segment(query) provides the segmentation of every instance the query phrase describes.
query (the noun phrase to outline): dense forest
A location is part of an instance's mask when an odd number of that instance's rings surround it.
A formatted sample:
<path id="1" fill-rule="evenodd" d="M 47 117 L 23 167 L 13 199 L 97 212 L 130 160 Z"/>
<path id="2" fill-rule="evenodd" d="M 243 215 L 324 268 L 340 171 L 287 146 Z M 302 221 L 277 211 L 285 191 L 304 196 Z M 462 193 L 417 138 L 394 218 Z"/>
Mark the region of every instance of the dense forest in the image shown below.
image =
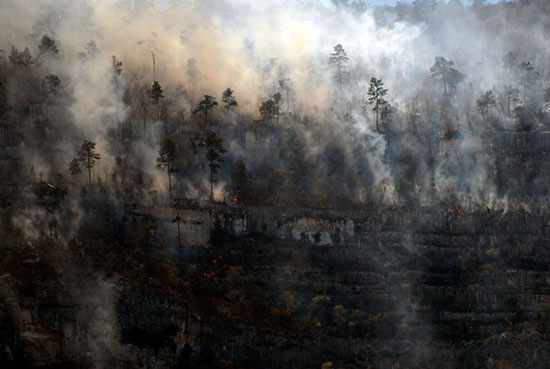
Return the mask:
<path id="1" fill-rule="evenodd" d="M 199 254 L 174 259 L 172 253 L 193 246 L 184 234 L 182 212 L 191 209 L 207 209 L 210 221 L 208 246 L 241 243 L 224 233 L 224 213 L 246 208 L 327 210 L 433 212 L 435 207 L 452 217 L 465 214 L 505 215 L 515 211 L 530 215 L 544 210 L 550 197 L 550 101 L 550 2 L 543 0 L 498 1 L 421 0 L 389 6 L 372 6 L 363 0 L 289 1 L 258 7 L 245 2 L 174 0 L 165 8 L 149 0 L 89 1 L 54 0 L 32 1 L 0 0 L 0 205 L 4 256 L 0 261 L 0 272 L 24 280 L 37 277 L 67 280 L 69 274 L 100 291 L 113 313 L 112 275 L 140 288 L 177 292 L 189 311 L 230 316 L 237 321 L 255 321 L 264 313 L 273 322 L 318 335 L 315 323 L 292 319 L 294 311 L 302 309 L 289 291 L 277 291 L 278 310 L 253 310 L 270 299 L 240 266 L 223 267 L 222 255 L 204 254 L 206 266 L 187 271 L 184 262 Z M 343 305 L 327 308 L 331 298 L 320 294 L 311 306 L 333 324 L 336 336 L 369 336 L 388 318 L 381 309 L 348 319 L 367 322 L 356 329 L 341 320 Z M 236 304 L 218 301 L 226 310 L 215 314 L 207 301 L 233 283 L 245 291 Z M 91 356 L 111 357 L 104 336 L 91 333 L 98 346 Z M 31 272 L 18 263 L 37 254 L 48 262 Z M 10 358 L 25 357 L 12 347 L 0 360 Z M 241 244 L 258 252 L 247 238 Z M 331 241 L 339 243 L 340 232 Z"/>

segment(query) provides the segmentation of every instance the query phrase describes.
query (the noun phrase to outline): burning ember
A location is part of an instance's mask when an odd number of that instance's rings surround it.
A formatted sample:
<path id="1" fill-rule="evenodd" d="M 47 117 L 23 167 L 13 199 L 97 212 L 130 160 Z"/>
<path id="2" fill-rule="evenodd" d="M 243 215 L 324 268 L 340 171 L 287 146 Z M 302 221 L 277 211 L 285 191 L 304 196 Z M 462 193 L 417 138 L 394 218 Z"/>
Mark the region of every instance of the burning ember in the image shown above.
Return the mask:
<path id="1" fill-rule="evenodd" d="M 215 273 L 213 272 L 208 273 L 204 272 L 203 271 L 203 275 L 208 278 L 210 277 L 214 277 L 215 275 Z"/>
<path id="2" fill-rule="evenodd" d="M 241 191 L 237 191 L 234 195 L 233 199 L 233 203 L 236 203 L 234 204 L 238 203 L 238 193 Z"/>

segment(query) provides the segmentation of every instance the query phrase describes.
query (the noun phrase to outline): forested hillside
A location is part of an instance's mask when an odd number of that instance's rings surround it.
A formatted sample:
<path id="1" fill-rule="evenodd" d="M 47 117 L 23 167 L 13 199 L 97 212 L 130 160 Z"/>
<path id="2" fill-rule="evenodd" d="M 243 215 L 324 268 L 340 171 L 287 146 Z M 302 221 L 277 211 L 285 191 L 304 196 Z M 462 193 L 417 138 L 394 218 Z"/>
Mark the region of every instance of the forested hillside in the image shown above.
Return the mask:
<path id="1" fill-rule="evenodd" d="M 0 0 L 0 250 L 0 349 L 0 362 L 10 367 L 191 367 L 280 368 L 425 367 L 465 367 L 511 368 L 547 366 L 548 260 L 546 247 L 550 190 L 550 2 L 541 0 L 501 1 L 420 0 L 383 7 L 359 0 L 274 2 L 264 6 L 226 0 L 173 1 L 166 7 L 147 0 L 28 1 Z M 422 337 L 417 353 L 410 344 Z"/>

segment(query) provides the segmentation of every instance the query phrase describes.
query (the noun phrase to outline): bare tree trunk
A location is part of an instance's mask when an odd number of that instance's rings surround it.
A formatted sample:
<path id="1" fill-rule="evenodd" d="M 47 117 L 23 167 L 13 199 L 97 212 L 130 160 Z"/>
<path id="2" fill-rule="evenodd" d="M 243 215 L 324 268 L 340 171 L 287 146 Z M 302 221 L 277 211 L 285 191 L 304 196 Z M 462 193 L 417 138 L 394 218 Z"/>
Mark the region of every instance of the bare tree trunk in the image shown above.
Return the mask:
<path id="1" fill-rule="evenodd" d="M 213 201 L 213 170 L 211 166 L 210 169 L 210 200 Z M 211 164 L 212 166 L 212 161 Z"/>
<path id="2" fill-rule="evenodd" d="M 87 159 L 88 163 L 87 168 L 88 166 L 89 178 L 89 184 L 91 187 L 91 171 L 90 158 L 90 154 L 88 154 Z"/>
<path id="3" fill-rule="evenodd" d="M 168 162 L 167 168 L 169 183 L 169 195 L 171 199 L 172 197 L 171 180 L 170 170 L 170 166 Z"/>
<path id="4" fill-rule="evenodd" d="M 379 129 L 379 103 L 377 98 L 376 105 L 376 131 L 379 132 L 380 132 Z"/>
<path id="5" fill-rule="evenodd" d="M 177 223 L 178 239 L 178 247 L 181 247 L 181 241 L 180 228 L 180 224 L 181 218 L 179 216 L 179 212 L 176 207 L 176 218 L 175 218 Z"/>

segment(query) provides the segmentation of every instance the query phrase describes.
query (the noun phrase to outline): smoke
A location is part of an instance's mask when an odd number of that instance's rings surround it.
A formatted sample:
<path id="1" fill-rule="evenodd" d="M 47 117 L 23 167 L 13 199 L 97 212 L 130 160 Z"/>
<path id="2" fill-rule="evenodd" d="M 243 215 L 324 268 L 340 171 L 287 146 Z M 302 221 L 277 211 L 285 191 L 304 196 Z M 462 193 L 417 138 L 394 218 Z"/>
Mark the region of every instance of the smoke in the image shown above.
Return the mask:
<path id="1" fill-rule="evenodd" d="M 414 154 L 415 165 L 421 172 L 415 174 L 419 203 L 428 203 L 432 186 L 439 190 L 439 197 L 452 192 L 455 200 L 473 208 L 480 204 L 498 204 L 493 165 L 495 158 L 483 153 L 476 100 L 482 92 L 492 89 L 498 93 L 505 84 L 513 82 L 501 59 L 510 49 L 517 52 L 521 60 L 531 59 L 542 74 L 547 68 L 543 61 L 550 51 L 544 46 L 544 19 L 535 17 L 530 8 L 520 8 L 517 4 L 501 3 L 487 8 L 464 5 L 458 1 L 441 3 L 420 14 L 414 6 L 401 5 L 399 8 L 362 7 L 361 9 L 328 3 L 289 1 L 264 2 L 176 1 L 156 8 L 143 1 L 89 1 L 48 0 L 23 4 L 15 0 L 2 0 L 0 19 L 5 31 L 0 35 L 0 44 L 5 51 L 13 45 L 20 50 L 28 46 L 35 57 L 39 71 L 35 72 L 41 80 L 49 72 L 62 77 L 66 97 L 63 102 L 66 108 L 58 119 L 67 127 L 62 134 L 74 143 L 59 143 L 58 151 L 74 156 L 69 147 L 76 147 L 83 138 L 95 141 L 104 155 L 94 170 L 104 180 L 108 178 L 116 156 L 113 134 L 123 121 L 156 118 L 148 91 L 153 79 L 152 52 L 155 56 L 155 77 L 162 84 L 166 98 L 162 104 L 164 117 L 192 117 L 191 111 L 205 93 L 218 97 L 225 88 L 232 87 L 239 101 L 238 115 L 224 117 L 220 109 L 212 112 L 214 119 L 237 127 L 242 119 L 251 121 L 259 117 L 258 105 L 277 92 L 283 93 L 283 110 L 312 119 L 320 128 L 315 129 L 340 135 L 342 146 L 357 145 L 360 150 L 348 151 L 346 164 L 349 168 L 368 167 L 373 177 L 351 191 L 357 200 L 365 197 L 366 186 L 375 187 L 371 192 L 377 201 L 392 204 L 399 203 L 396 181 L 410 164 L 397 160 L 407 149 Z M 393 114 L 384 134 L 376 132 L 372 107 L 366 103 L 369 81 L 372 76 L 383 80 Z M 430 68 L 436 55 L 454 62 L 454 67 L 466 76 L 448 101 L 443 101 L 441 86 L 430 79 Z M 147 131 L 138 146 L 138 160 L 149 174 L 157 191 L 166 192 L 166 180 L 161 172 L 152 170 L 159 140 L 147 138 Z M 316 135 L 314 140 L 309 129 L 293 120 L 285 120 L 305 139 L 306 154 L 309 158 L 325 155 L 330 142 L 330 134 Z M 334 80 L 334 70 L 328 62 L 333 45 L 342 44 L 350 60 L 345 67 L 345 80 L 341 87 Z M 54 38 L 60 55 L 41 58 L 37 46 L 45 33 Z M 25 147 L 25 160 L 46 171 L 50 160 Z M 439 143 L 446 130 L 456 129 L 465 132 L 463 142 Z M 236 138 L 225 137 L 236 158 L 257 155 L 242 148 Z M 424 137 L 411 135 L 411 118 L 407 110 L 413 103 L 421 117 L 414 122 L 414 130 Z M 122 62 L 119 76 L 112 55 Z M 280 80 L 289 81 L 290 89 L 281 89 Z M 510 127 L 510 121 L 497 114 L 503 125 Z M 91 50 L 87 45 L 94 39 L 98 50 Z M 512 16 L 514 5 L 523 12 Z M 364 156 L 358 157 L 348 152 L 361 152 Z M 396 137 L 390 142 L 390 127 Z"/>

